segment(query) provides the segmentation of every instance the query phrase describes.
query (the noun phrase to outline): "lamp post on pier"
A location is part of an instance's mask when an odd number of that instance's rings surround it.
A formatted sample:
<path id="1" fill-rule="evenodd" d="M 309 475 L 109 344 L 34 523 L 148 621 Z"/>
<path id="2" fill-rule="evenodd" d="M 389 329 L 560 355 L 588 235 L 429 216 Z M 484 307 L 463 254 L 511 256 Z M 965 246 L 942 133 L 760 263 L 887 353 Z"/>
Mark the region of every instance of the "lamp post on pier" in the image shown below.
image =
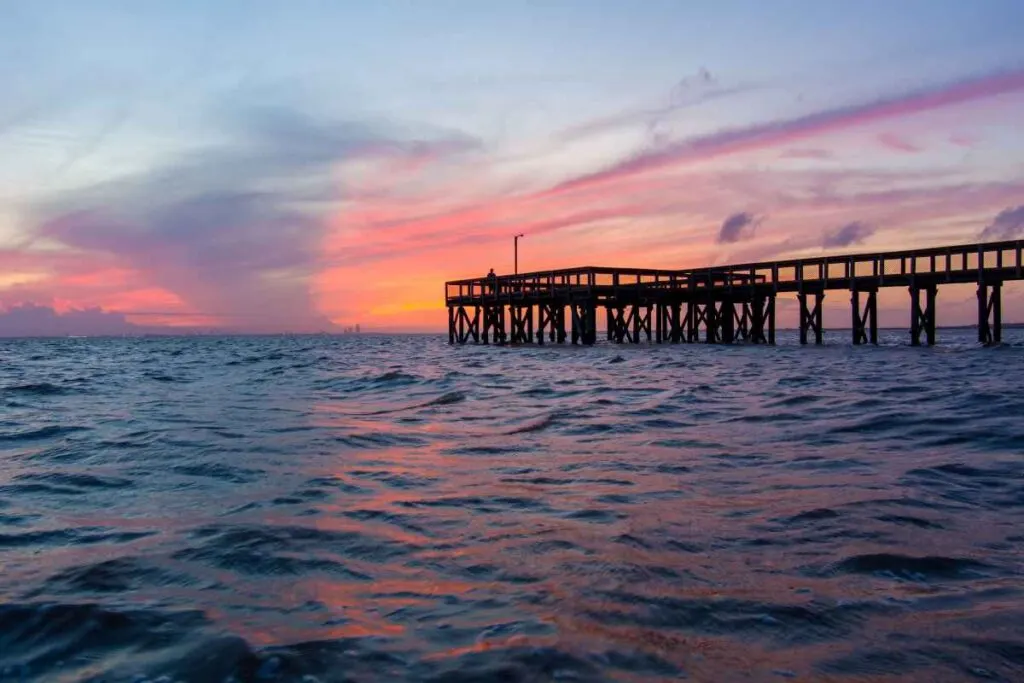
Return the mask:
<path id="1" fill-rule="evenodd" d="M 518 274 L 518 239 L 525 236 L 521 233 L 514 236 L 514 274 Z"/>

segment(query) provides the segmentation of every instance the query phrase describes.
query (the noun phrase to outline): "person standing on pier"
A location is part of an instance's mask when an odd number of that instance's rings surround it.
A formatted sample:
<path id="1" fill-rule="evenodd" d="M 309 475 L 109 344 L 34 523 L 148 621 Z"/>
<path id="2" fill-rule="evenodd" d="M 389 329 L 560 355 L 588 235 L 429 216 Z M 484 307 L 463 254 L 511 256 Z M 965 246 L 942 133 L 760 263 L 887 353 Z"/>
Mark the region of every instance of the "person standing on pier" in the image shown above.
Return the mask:
<path id="1" fill-rule="evenodd" d="M 497 277 L 495 273 L 493 268 L 491 268 L 487 276 L 490 292 L 493 296 L 497 294 Z"/>

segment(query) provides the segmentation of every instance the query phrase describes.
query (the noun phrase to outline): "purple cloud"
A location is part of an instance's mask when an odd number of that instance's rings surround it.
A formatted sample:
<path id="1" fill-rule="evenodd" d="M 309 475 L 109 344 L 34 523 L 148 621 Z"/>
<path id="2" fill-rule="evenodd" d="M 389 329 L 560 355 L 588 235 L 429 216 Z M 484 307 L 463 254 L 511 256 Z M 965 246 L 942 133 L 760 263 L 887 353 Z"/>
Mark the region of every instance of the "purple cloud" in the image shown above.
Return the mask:
<path id="1" fill-rule="evenodd" d="M 13 307 L 0 313 L 0 337 L 53 336 L 81 335 L 94 336 L 111 336 L 142 333 L 147 330 L 127 321 L 122 314 L 103 311 L 97 308 L 70 310 L 64 313 L 58 313 L 51 307 L 27 304 Z"/>
<path id="2" fill-rule="evenodd" d="M 1024 204 L 1013 208 L 1008 208 L 1000 212 L 989 225 L 980 232 L 980 239 L 993 241 L 1018 239 L 1024 237 Z"/>
<path id="3" fill-rule="evenodd" d="M 405 132 L 363 123 L 321 121 L 290 109 L 236 108 L 221 112 L 215 122 L 229 133 L 227 142 L 180 158 L 150 171 L 56 197 L 38 209 L 35 238 L 58 242 L 79 251 L 99 256 L 142 273 L 150 283 L 174 293 L 199 313 L 224 320 L 259 320 L 265 328 L 331 330 L 332 324 L 318 312 L 310 293 L 310 277 L 319 268 L 327 222 L 345 196 L 333 172 L 338 164 L 361 158 L 412 159 L 460 154 L 477 147 L 473 139 L 443 131 Z"/>
<path id="4" fill-rule="evenodd" d="M 922 148 L 893 133 L 883 133 L 878 136 L 879 142 L 888 149 L 905 153 L 918 153 Z"/>
<path id="5" fill-rule="evenodd" d="M 876 228 L 861 222 L 855 221 L 828 232 L 824 236 L 822 244 L 823 248 L 831 248 L 846 247 L 862 243 L 875 233 Z"/>
<path id="6" fill-rule="evenodd" d="M 720 244 L 729 244 L 752 238 L 758 225 L 761 223 L 761 219 L 748 212 L 740 212 L 728 216 L 723 222 L 716 241 Z"/>

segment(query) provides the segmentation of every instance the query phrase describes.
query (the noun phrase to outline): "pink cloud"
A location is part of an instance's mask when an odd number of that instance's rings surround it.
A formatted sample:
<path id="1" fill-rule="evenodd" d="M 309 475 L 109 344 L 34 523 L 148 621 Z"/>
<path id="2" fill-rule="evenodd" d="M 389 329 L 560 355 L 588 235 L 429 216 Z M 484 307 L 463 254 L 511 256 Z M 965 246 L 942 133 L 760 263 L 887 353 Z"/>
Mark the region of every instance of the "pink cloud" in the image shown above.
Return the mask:
<path id="1" fill-rule="evenodd" d="M 781 155 L 783 158 L 804 159 L 812 159 L 825 160 L 834 158 L 834 153 L 824 149 L 806 148 L 796 148 L 784 151 Z"/>
<path id="2" fill-rule="evenodd" d="M 969 148 L 973 147 L 978 143 L 979 139 L 977 136 L 965 133 L 955 133 L 949 136 L 949 142 L 954 145 L 960 147 Z"/>
<path id="3" fill-rule="evenodd" d="M 891 150 L 906 153 L 918 153 L 922 148 L 893 133 L 883 133 L 878 136 L 879 142 L 885 147 Z"/>
<path id="4" fill-rule="evenodd" d="M 576 189 L 583 186 L 615 181 L 625 177 L 737 153 L 773 147 L 853 127 L 911 115 L 1007 93 L 1024 91 L 1024 69 L 985 77 L 955 82 L 898 96 L 825 110 L 790 119 L 772 121 L 741 128 L 734 128 L 671 143 L 649 152 L 643 152 L 607 168 L 566 181 L 548 191 L 562 192 Z"/>

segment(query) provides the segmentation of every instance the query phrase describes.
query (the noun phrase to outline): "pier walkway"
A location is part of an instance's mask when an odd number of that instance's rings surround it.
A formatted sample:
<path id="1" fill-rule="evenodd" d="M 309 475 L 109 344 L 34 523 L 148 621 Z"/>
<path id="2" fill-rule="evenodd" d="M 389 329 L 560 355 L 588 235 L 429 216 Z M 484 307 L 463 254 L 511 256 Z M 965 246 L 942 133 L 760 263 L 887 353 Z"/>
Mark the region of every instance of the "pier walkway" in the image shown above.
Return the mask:
<path id="1" fill-rule="evenodd" d="M 850 291 L 853 344 L 877 343 L 877 291 L 886 287 L 906 287 L 910 294 L 912 345 L 936 343 L 935 301 L 940 284 L 973 283 L 977 285 L 979 343 L 1001 343 L 1001 289 L 1003 282 L 1022 279 L 1022 240 L 888 252 L 842 255 L 679 270 L 633 269 L 595 266 L 458 280 L 445 283 L 450 343 L 542 344 L 553 343 L 594 344 L 598 338 L 597 309 L 605 308 L 608 340 L 623 343 L 737 342 L 775 344 L 776 298 L 781 294 L 795 294 L 800 306 L 800 343 L 823 343 L 822 302 L 827 290 Z"/>

